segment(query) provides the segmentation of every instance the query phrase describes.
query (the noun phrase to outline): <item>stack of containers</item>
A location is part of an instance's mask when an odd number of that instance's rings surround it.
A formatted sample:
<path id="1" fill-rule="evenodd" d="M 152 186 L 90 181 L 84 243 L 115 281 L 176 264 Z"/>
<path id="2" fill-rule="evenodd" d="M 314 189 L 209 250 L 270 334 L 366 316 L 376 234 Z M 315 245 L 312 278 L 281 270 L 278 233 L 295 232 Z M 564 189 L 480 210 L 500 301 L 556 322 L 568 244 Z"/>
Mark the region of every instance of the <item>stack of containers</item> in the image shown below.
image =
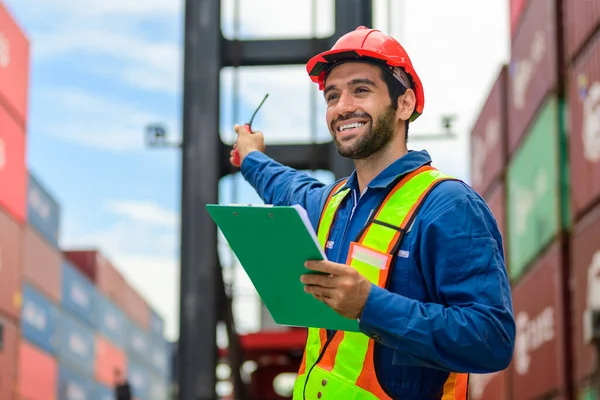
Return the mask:
<path id="1" fill-rule="evenodd" d="M 29 72 L 29 41 L 0 0 L 0 186 L 11 190 L 0 190 L 0 400 L 86 399 L 104 400 L 113 398 L 114 371 L 118 369 L 126 376 L 129 366 L 139 400 L 166 399 L 169 364 L 167 344 L 163 336 L 163 321 L 113 267 L 97 252 L 71 252 L 70 257 L 64 257 L 59 249 L 61 207 L 36 176 L 27 172 L 25 159 Z"/>
<path id="2" fill-rule="evenodd" d="M 58 348 L 58 358 L 60 363 L 59 376 L 58 398 L 67 400 L 86 399 L 93 399 L 96 391 L 96 386 L 94 374 L 96 352 L 95 345 L 95 338 L 96 322 L 94 315 L 96 304 L 96 289 L 89 279 L 80 272 L 67 260 L 63 258 L 62 265 L 62 301 L 57 331 L 59 339 Z"/>
<path id="3" fill-rule="evenodd" d="M 600 1 L 565 0 L 564 9 L 564 38 L 566 81 L 569 106 L 570 159 L 571 200 L 575 224 L 571 241 L 571 276 L 573 293 L 571 303 L 573 333 L 572 337 L 574 386 L 581 394 L 588 393 L 593 369 L 596 363 L 595 352 L 585 334 L 586 311 L 591 307 L 600 308 L 600 110 L 597 105 L 600 100 L 600 35 L 597 31 L 600 26 Z M 588 399 L 600 398 L 597 393 L 594 398 L 590 393 Z"/>
<path id="4" fill-rule="evenodd" d="M 506 163 L 507 151 L 506 147 L 507 127 L 507 66 L 502 66 L 471 132 L 471 185 L 484 199 L 488 204 L 497 222 L 502 235 L 505 240 L 505 196 L 504 167 Z M 481 375 L 475 374 L 470 377 L 470 395 L 473 400 L 503 400 L 508 399 L 510 368 L 499 373 L 485 374 Z M 502 242 L 505 257 L 506 259 L 506 241 Z"/>
<path id="5" fill-rule="evenodd" d="M 566 157 L 563 149 L 566 139 L 563 124 L 563 102 L 561 98 L 558 64 L 558 29 L 557 24 L 561 2 L 557 0 L 525 1 L 513 32 L 508 79 L 508 164 L 506 168 L 506 181 L 507 249 L 517 330 L 515 352 L 511 366 L 511 393 L 514 400 L 568 395 L 569 388 L 566 346 L 565 312 L 563 299 L 566 286 L 562 237 L 567 224 L 562 211 L 565 206 L 564 172 Z"/>
<path id="6" fill-rule="evenodd" d="M 164 319 L 153 310 L 151 310 L 150 317 L 150 323 L 148 335 L 150 362 L 149 374 L 151 382 L 149 392 L 149 400 L 167 400 L 168 396 L 170 384 L 172 378 L 171 374 L 170 355 L 170 344 L 164 339 Z"/>
<path id="7" fill-rule="evenodd" d="M 95 295 L 94 320 L 96 321 L 95 360 L 96 397 L 101 399 L 111 395 L 114 384 L 114 372 L 117 368 L 128 379 L 138 400 L 166 400 L 170 372 L 168 344 L 164 337 L 164 321 L 126 281 L 109 260 L 96 250 L 72 250 L 63 252 L 77 270 L 91 280 L 97 289 Z"/>
<path id="8" fill-rule="evenodd" d="M 164 338 L 164 322 L 129 285 L 110 262 L 97 251 L 68 251 L 57 254 L 60 213 L 60 207 L 53 197 L 33 175 L 29 174 L 27 201 L 27 226 L 23 229 L 35 245 L 25 249 L 23 258 L 29 260 L 29 274 L 25 274 L 23 282 L 21 330 L 23 339 L 19 353 L 20 360 L 18 385 L 21 396 L 37 400 L 52 397 L 68 400 L 86 398 L 102 400 L 112 398 L 116 371 L 127 377 L 132 386 L 135 396 L 140 400 L 163 400 L 167 398 L 169 366 L 168 344 Z M 35 268 L 41 268 L 53 259 L 58 254 L 59 271 L 55 273 L 46 270 L 35 273 Z M 59 277 L 58 293 L 54 287 L 55 276 Z"/>
<path id="9" fill-rule="evenodd" d="M 21 333 L 22 339 L 19 352 L 18 392 L 21 397 L 42 400 L 55 395 L 58 388 L 59 362 L 67 348 L 64 343 L 60 317 L 61 287 L 61 257 L 58 248 L 59 225 L 61 208 L 54 198 L 33 174 L 29 173 L 27 189 L 27 224 L 24 229 L 24 237 L 22 249 L 23 268 Z"/>
<path id="10" fill-rule="evenodd" d="M 511 372 L 512 399 L 520 400 L 569 396 L 571 389 L 569 376 L 567 307 L 564 300 L 568 295 L 568 278 L 566 238 L 569 227 L 565 110 L 560 71 L 559 19 L 561 15 L 562 0 L 545 0 L 524 2 L 511 42 L 511 57 L 508 76 L 508 164 L 506 168 L 507 224 L 507 249 L 517 333 Z"/>
<path id="11" fill-rule="evenodd" d="M 115 295 L 122 289 L 122 281 L 119 274 L 110 262 L 97 251 L 67 251 L 63 253 L 71 264 L 82 274 L 93 283 L 96 289 L 92 315 L 96 325 L 94 336 L 94 358 L 93 375 L 96 382 L 94 390 L 98 398 L 112 391 L 115 383 L 115 373 L 117 369 L 123 377 L 128 375 L 126 345 L 128 337 L 127 320 L 123 312 L 114 302 Z M 141 396 L 139 400 L 146 400 Z"/>
<path id="12" fill-rule="evenodd" d="M 17 369 L 17 357 L 24 349 L 19 346 L 19 334 L 21 295 L 22 256 L 21 252 L 26 210 L 26 188 L 27 182 L 25 157 L 29 70 L 29 42 L 2 2 L 0 2 L 0 188 L 10 188 L 10 190 L 0 190 L 0 380 L 0 399 L 13 400 Z"/>
<path id="13" fill-rule="evenodd" d="M 583 325 L 585 311 L 596 299 L 590 293 L 600 293 L 600 250 L 600 130 L 596 102 L 600 99 L 600 56 L 600 46 L 592 35 L 599 28 L 600 2 L 573 0 L 538 0 L 532 1 L 511 1 L 511 61 L 508 69 L 506 163 L 504 172 L 506 200 L 505 248 L 512 289 L 517 331 L 514 356 L 510 368 L 508 398 L 516 400 L 539 398 L 571 398 L 576 392 L 587 393 L 593 363 L 592 348 L 584 342 Z M 493 169 L 494 158 L 479 154 L 481 147 L 473 137 L 474 167 Z M 485 172 L 473 171 L 475 185 Z M 481 398 L 497 398 L 486 390 Z M 484 195 L 493 208 L 493 200 Z M 478 158 L 486 159 L 485 168 L 482 163 Z M 487 377 L 483 381 L 491 382 L 493 378 Z"/>

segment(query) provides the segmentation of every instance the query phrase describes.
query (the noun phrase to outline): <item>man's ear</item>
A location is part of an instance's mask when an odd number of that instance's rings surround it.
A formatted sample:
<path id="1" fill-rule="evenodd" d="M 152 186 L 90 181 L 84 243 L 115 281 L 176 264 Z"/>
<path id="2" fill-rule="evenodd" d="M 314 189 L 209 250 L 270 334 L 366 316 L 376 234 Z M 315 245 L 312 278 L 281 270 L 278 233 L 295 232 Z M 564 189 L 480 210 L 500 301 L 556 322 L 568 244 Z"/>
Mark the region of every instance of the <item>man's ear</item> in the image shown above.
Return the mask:
<path id="1" fill-rule="evenodd" d="M 407 89 L 403 95 L 399 96 L 398 101 L 397 118 L 406 121 L 411 117 L 413 113 L 416 106 L 416 97 L 414 91 L 411 89 Z"/>

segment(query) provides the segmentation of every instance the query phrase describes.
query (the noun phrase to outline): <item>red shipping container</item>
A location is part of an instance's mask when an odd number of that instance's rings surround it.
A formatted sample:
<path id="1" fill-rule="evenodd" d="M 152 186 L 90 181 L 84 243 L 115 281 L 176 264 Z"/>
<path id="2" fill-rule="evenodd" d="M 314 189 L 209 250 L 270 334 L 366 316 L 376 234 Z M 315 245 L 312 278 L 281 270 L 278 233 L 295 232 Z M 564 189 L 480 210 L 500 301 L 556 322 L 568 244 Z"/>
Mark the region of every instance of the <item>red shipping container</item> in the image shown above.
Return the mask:
<path id="1" fill-rule="evenodd" d="M 491 183 L 502 173 L 506 160 L 506 149 L 507 125 L 506 104 L 507 98 L 506 93 L 507 67 L 503 66 L 481 111 L 471 133 L 472 144 L 471 149 L 471 175 L 472 187 L 480 194 L 484 195 Z"/>
<path id="2" fill-rule="evenodd" d="M 503 400 L 507 399 L 507 370 L 497 372 L 486 374 L 470 374 L 469 379 L 469 400 Z"/>
<path id="3" fill-rule="evenodd" d="M 137 291 L 126 282 L 124 281 L 123 285 L 124 289 L 119 297 L 117 301 L 120 306 L 130 318 L 138 324 L 143 330 L 150 330 L 150 308 L 148 304 Z"/>
<path id="4" fill-rule="evenodd" d="M 532 269 L 523 277 L 513 290 L 513 303 L 516 325 L 516 339 L 512 367 L 513 400 L 529 400 L 553 393 L 560 394 L 564 391 L 566 384 L 564 337 L 564 313 L 561 293 L 561 253 L 559 243 L 555 241 L 536 262 Z"/>
<path id="5" fill-rule="evenodd" d="M 25 133 L 21 127 L 16 123 L 4 109 L 0 105 L 0 188 L 10 188 L 10 190 L 0 190 L 0 206 L 4 207 L 19 223 L 24 223 L 26 216 L 26 204 L 27 174 L 25 158 L 26 140 Z M 2 87 L 2 83 L 0 79 L 0 87 Z"/>
<path id="6" fill-rule="evenodd" d="M 95 377 L 97 381 L 107 386 L 112 387 L 114 383 L 115 372 L 118 368 L 122 375 L 127 375 L 127 361 L 125 353 L 117 347 L 113 345 L 110 341 L 104 338 L 100 335 L 96 335 L 95 350 Z"/>
<path id="7" fill-rule="evenodd" d="M 564 26 L 564 43 L 566 60 L 569 64 L 577 55 L 581 51 L 584 44 L 596 30 L 600 22 L 600 0 L 564 0 L 563 10 Z"/>
<path id="8" fill-rule="evenodd" d="M 579 383 L 591 376 L 595 363 L 595 349 L 584 340 L 584 324 L 585 312 L 591 305 L 600 303 L 600 255 L 600 205 L 575 226 L 572 242 L 572 270 L 571 274 L 573 278 L 572 294 L 573 336 L 575 379 Z M 591 293 L 596 293 L 595 297 Z"/>
<path id="9" fill-rule="evenodd" d="M 572 184 L 571 195 L 572 207 L 577 218 L 596 200 L 600 200 L 600 109 L 597 104 L 600 100 L 600 36 L 597 36 L 592 44 L 580 57 L 569 73 L 569 98 L 570 124 L 569 128 L 570 140 L 570 180 Z"/>
<path id="10" fill-rule="evenodd" d="M 0 1 L 0 107 L 5 106 L 17 121 L 19 121 L 19 125 L 24 126 L 27 119 L 29 75 L 30 52 L 30 44 L 23 32 L 9 13 L 4 3 Z"/>
<path id="11" fill-rule="evenodd" d="M 510 15 L 511 35 L 514 35 L 518 29 L 524 8 L 525 8 L 528 2 L 527 0 L 510 0 Z"/>
<path id="12" fill-rule="evenodd" d="M 64 254 L 80 271 L 96 284 L 99 291 L 117 303 L 120 303 L 119 300 L 124 290 L 125 281 L 119 272 L 115 268 L 99 251 L 93 250 L 78 250 L 76 251 L 65 251 Z"/>
<path id="13" fill-rule="evenodd" d="M 56 359 L 26 341 L 22 340 L 19 347 L 18 366 L 18 399 L 37 400 L 43 400 L 54 399 L 57 393 L 58 365 Z"/>
<path id="14" fill-rule="evenodd" d="M 6 214 L 0 210 L 0 314 L 6 315 L 12 319 L 17 320 L 20 314 L 21 304 L 21 294 L 22 263 L 21 252 L 23 241 L 23 236 L 22 227 Z"/>
<path id="15" fill-rule="evenodd" d="M 23 261 L 24 269 L 23 278 L 32 284 L 56 303 L 60 303 L 61 293 L 62 274 L 61 261 L 61 253 L 49 244 L 31 227 L 27 226 L 25 229 L 23 252 Z"/>
<path id="16" fill-rule="evenodd" d="M 530 2 L 524 11 L 522 24 L 512 43 L 511 54 L 511 60 L 508 71 L 508 147 L 509 157 L 513 153 L 520 143 L 526 131 L 549 92 L 557 86 L 558 73 L 557 65 L 556 4 L 556 0 L 538 0 Z"/>
<path id="17" fill-rule="evenodd" d="M 10 400 L 14 399 L 14 390 L 17 377 L 17 347 L 18 343 L 17 339 L 18 335 L 17 325 L 5 320 L 0 320 L 0 326 L 2 326 L 3 332 L 3 347 L 0 353 L 0 399 Z"/>

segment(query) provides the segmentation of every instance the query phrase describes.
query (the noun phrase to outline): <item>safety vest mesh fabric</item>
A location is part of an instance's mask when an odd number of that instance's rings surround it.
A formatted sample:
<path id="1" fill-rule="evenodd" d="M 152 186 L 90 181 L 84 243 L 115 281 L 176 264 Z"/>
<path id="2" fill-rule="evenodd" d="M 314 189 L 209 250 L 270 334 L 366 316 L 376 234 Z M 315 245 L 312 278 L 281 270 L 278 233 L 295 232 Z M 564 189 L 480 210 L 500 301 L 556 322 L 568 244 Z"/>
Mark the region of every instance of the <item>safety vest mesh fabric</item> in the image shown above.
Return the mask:
<path id="1" fill-rule="evenodd" d="M 329 340 L 325 329 L 309 328 L 304 354 L 294 387 L 293 400 L 313 400 L 342 399 L 371 400 L 392 399 L 381 386 L 377 377 L 373 360 L 374 341 L 363 333 L 338 331 Z M 366 225 L 356 241 L 351 243 L 346 263 L 354 268 L 371 282 L 381 287 L 387 287 L 389 274 L 395 254 L 398 250 L 403 234 L 409 226 L 426 196 L 439 182 L 453 178 L 429 166 L 424 166 L 402 178 L 389 193 Z M 319 224 L 317 234 L 320 244 L 325 248 L 339 205 L 348 193 L 349 189 L 340 190 L 346 181 L 342 181 L 334 187 L 326 202 Z M 444 386 L 442 400 L 467 400 L 468 374 L 450 373 Z"/>

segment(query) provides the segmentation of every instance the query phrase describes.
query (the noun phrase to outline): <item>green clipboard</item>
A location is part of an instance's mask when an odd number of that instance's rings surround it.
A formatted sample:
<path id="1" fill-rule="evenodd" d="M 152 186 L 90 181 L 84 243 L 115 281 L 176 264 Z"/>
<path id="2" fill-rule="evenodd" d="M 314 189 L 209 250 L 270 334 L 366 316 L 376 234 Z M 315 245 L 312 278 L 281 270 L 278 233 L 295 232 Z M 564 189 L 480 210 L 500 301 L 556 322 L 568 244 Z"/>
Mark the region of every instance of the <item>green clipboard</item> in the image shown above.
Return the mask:
<path id="1" fill-rule="evenodd" d="M 306 260 L 325 260 L 325 255 L 318 242 L 305 210 L 300 206 L 238 205 L 223 205 L 207 204 L 207 210 L 219 228 L 244 269 L 274 320 L 277 324 L 289 326 L 310 327 L 359 332 L 358 321 L 343 317 L 328 306 L 304 291 L 304 286 L 300 280 L 301 275 L 314 272 L 303 267 Z"/>

